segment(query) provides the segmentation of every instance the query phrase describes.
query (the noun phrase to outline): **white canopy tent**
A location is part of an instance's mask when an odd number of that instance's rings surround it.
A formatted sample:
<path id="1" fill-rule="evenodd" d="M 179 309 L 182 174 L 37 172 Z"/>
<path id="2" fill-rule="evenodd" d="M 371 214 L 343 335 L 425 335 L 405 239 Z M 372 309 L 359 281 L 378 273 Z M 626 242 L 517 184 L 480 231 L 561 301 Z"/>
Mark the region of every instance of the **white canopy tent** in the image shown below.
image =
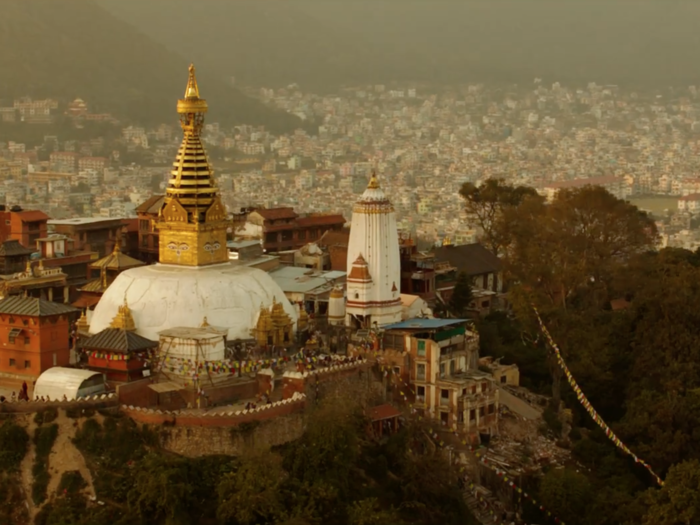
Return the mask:
<path id="1" fill-rule="evenodd" d="M 36 381 L 33 392 L 33 397 L 35 400 L 41 398 L 52 400 L 63 400 L 65 395 L 66 400 L 72 400 L 85 396 L 103 393 L 106 389 L 104 377 L 101 373 L 88 370 L 60 367 L 52 367 L 41 374 Z"/>

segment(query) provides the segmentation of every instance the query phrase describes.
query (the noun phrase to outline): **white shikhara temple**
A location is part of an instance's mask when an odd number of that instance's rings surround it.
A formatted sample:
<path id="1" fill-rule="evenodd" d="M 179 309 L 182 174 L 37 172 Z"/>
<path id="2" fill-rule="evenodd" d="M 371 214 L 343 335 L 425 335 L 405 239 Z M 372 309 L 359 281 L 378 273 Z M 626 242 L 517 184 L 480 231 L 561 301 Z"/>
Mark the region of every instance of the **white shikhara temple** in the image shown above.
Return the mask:
<path id="1" fill-rule="evenodd" d="M 353 327 L 373 328 L 402 321 L 402 304 L 400 294 L 400 258 L 398 236 L 394 207 L 383 192 L 374 173 L 364 193 L 354 206 L 347 255 L 347 294 L 345 313 L 346 324 Z"/>

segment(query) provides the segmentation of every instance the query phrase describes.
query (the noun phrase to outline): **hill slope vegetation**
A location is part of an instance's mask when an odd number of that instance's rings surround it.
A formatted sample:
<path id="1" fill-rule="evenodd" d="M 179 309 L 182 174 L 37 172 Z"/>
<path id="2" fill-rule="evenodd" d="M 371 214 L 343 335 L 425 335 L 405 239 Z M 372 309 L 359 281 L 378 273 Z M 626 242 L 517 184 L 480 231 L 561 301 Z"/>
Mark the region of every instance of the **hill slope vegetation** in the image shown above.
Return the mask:
<path id="1" fill-rule="evenodd" d="M 32 0 L 25 2 L 6 2 L 0 20 L 0 70 L 7 73 L 0 78 L 0 97 L 7 99 L 16 96 L 53 97 L 69 100 L 80 97 L 88 101 L 93 111 L 114 113 L 118 117 L 142 123 L 170 122 L 174 118 L 175 100 L 182 96 L 186 82 L 188 61 L 182 56 L 156 43 L 130 25 L 110 14 L 92 1 L 54 0 Z M 289 130 L 298 127 L 300 122 L 296 117 L 270 108 L 230 87 L 214 70 L 199 66 L 198 73 L 202 95 L 208 99 L 216 122 L 230 123 L 264 124 L 275 130 Z"/>

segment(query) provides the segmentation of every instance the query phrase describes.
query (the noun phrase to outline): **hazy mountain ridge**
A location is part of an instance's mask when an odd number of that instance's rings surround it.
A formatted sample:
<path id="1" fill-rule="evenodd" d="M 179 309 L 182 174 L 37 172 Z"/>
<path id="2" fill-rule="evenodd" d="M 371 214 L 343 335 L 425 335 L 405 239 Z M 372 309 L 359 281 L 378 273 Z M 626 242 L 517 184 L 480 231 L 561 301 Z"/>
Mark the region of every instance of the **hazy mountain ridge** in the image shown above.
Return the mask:
<path id="1" fill-rule="evenodd" d="M 206 0 L 194 3 L 184 0 L 99 0 L 106 8 L 181 54 L 190 53 L 249 84 L 280 85 L 295 81 L 306 87 L 318 88 L 363 82 L 414 81 L 458 82 L 504 81 L 509 82 L 531 82 L 536 75 L 547 81 L 617 83 L 656 85 L 683 85 L 700 82 L 700 36 L 695 27 L 700 15 L 700 4 L 691 2 L 661 2 L 654 0 L 575 0 L 564 2 L 549 0 L 343 0 L 296 0 L 292 3 L 277 0 L 221 2 Z M 185 38 L 177 37 L 187 30 Z"/>
<path id="2" fill-rule="evenodd" d="M 187 60 L 157 43 L 128 24 L 112 15 L 90 0 L 27 0 L 4 2 L 0 22 L 0 68 L 7 73 L 0 79 L 0 98 L 7 99 L 18 96 L 53 97 L 69 100 L 78 97 L 84 98 L 95 112 L 110 112 L 138 123 L 152 124 L 176 120 L 175 100 L 183 95 L 187 77 Z M 300 125 L 299 119 L 294 116 L 272 109 L 228 86 L 214 71 L 202 67 L 198 69 L 202 94 L 210 103 L 213 121 L 228 123 L 264 124 L 275 130 L 292 130 Z"/>

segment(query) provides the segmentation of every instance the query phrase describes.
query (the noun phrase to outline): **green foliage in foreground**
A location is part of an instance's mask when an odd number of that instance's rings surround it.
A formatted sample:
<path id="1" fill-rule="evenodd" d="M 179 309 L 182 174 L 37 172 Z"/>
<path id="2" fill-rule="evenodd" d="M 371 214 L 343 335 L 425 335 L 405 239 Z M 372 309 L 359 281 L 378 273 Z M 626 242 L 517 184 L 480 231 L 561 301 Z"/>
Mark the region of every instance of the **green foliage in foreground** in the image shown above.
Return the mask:
<path id="1" fill-rule="evenodd" d="M 327 523 L 342 525 L 462 525 L 472 523 L 457 482 L 457 475 L 441 456 L 429 451 L 422 428 L 411 426 L 381 445 L 365 438 L 366 422 L 359 411 L 329 401 L 328 405 L 318 407 L 310 418 L 304 437 L 273 451 L 261 450 L 242 458 L 212 456 L 190 459 L 167 454 L 157 448 L 152 428 L 138 426 L 130 419 L 107 417 L 102 425 L 92 418 L 83 422 L 74 440 L 88 462 L 101 506 L 90 503 L 81 492 L 86 483 L 77 472 L 65 473 L 56 496 L 47 504 L 37 518 L 37 525 L 95 525 L 107 523 L 118 525 L 321 525 Z"/>

